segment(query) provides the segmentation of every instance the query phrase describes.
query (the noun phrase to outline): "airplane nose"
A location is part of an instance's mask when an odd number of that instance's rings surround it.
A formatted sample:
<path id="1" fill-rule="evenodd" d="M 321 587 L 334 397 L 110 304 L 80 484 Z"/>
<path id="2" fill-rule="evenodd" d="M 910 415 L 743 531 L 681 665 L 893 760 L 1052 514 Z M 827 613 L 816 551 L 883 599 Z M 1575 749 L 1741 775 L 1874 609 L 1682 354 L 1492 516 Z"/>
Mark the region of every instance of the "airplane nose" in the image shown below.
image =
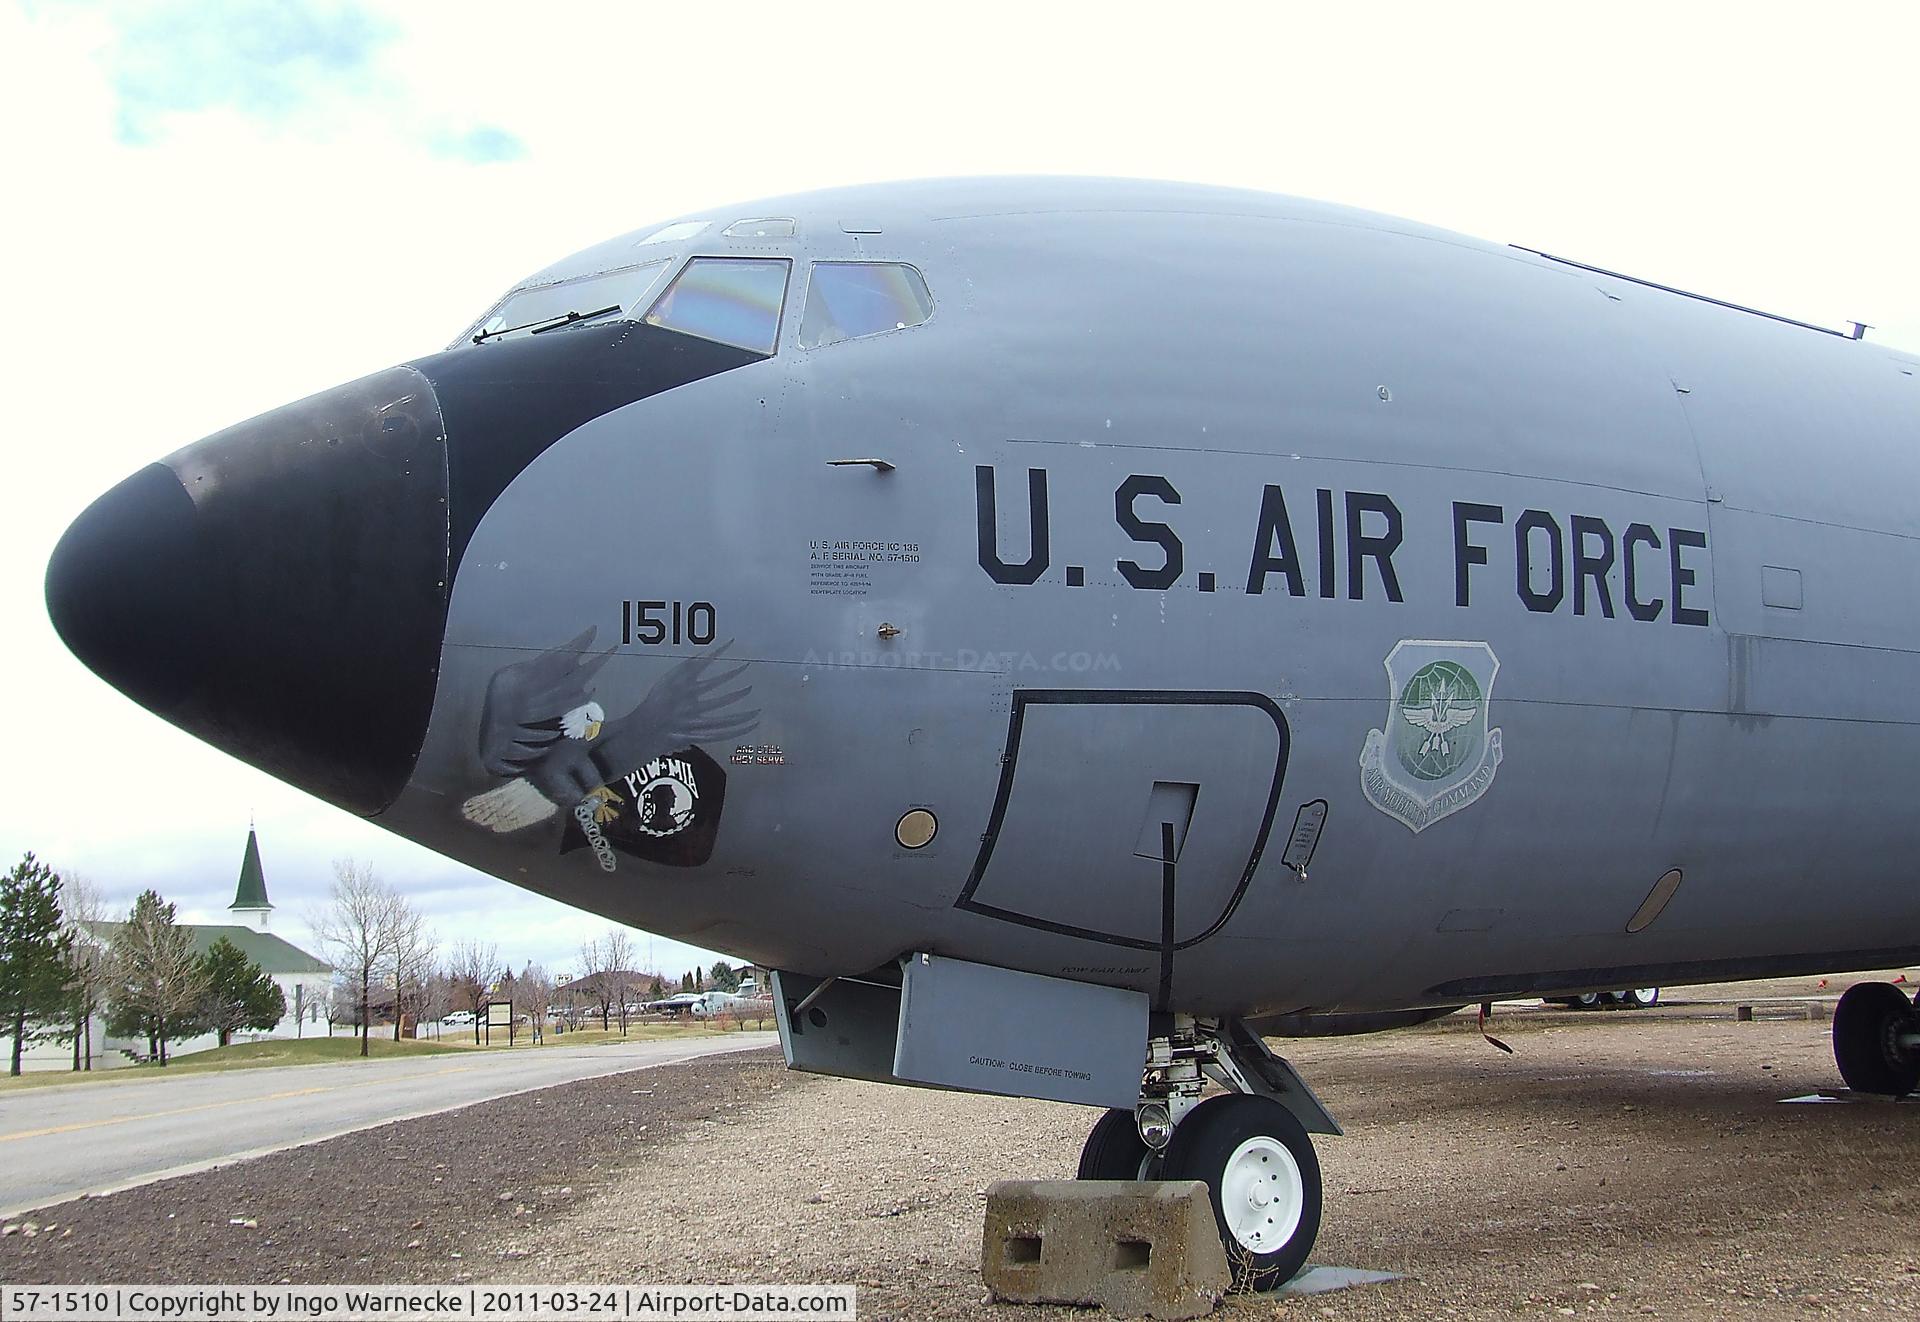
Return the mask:
<path id="1" fill-rule="evenodd" d="M 135 473 L 94 502 L 64 533 L 47 568 L 46 595 L 50 615 L 65 644 L 106 682 L 190 733 L 342 807 L 371 816 L 387 807 L 406 783 L 428 727 L 446 618 L 449 549 L 447 439 L 435 388 L 419 371 L 402 366 L 335 388 L 215 434 Z"/>

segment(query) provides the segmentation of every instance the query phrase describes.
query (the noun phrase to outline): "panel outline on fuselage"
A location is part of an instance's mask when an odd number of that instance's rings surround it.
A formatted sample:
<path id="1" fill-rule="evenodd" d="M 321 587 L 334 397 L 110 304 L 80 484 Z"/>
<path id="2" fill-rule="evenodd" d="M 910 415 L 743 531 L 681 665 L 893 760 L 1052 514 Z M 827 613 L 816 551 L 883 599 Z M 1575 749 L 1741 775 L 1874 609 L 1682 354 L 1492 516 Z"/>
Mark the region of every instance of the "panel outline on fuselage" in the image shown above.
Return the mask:
<path id="1" fill-rule="evenodd" d="M 1261 860 L 1278 807 L 1291 747 L 1290 728 L 1280 705 L 1264 694 L 1252 691 L 1112 689 L 1014 689 L 999 783 L 981 846 L 966 883 L 954 904 L 958 909 L 1031 928 L 1124 948 L 1161 951 L 1160 941 L 1122 936 L 1028 915 L 972 899 L 990 864 L 1008 806 L 1016 770 L 1026 707 L 1034 705 L 1200 705 L 1252 707 L 1266 714 L 1274 723 L 1278 741 L 1275 768 L 1265 808 L 1242 875 L 1218 917 L 1198 935 L 1173 943 L 1171 950 L 1186 950 L 1214 936 L 1229 922 L 1245 896 Z"/>

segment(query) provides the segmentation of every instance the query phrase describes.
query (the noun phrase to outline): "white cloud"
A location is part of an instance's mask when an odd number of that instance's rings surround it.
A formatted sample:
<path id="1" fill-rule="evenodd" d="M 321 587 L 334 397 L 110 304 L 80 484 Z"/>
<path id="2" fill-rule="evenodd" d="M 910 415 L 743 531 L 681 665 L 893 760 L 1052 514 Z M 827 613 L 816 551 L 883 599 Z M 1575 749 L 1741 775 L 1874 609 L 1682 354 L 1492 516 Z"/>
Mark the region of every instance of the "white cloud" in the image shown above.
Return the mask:
<path id="1" fill-rule="evenodd" d="M 275 898 L 291 912 L 322 891 L 335 854 L 370 856 L 394 881 L 431 890 L 441 931 L 485 923 L 508 954 L 563 965 L 577 940 L 606 926 L 450 864 L 275 783 L 165 726 L 92 678 L 59 647 L 41 605 L 40 574 L 57 533 L 93 496 L 154 456 L 279 403 L 440 346 L 514 279 L 599 239 L 681 211 L 832 183 L 929 175 L 1050 171 L 1186 178 L 1329 198 L 1538 247 L 1819 322 L 1874 321 L 1876 339 L 1920 350 L 1920 264 L 1911 260 L 1910 61 L 1920 22 L 1908 7 L 1806 11 L 1753 5 L 1326 9 L 994 4 L 889 12 L 739 2 L 720 10 L 630 5 L 277 7 L 295 26 L 280 33 L 229 29 L 237 10 L 0 7 L 0 160 L 10 199 L 0 223 L 11 265 L 0 343 L 8 368 L 8 479 L 0 496 L 0 671 L 19 717 L 0 784 L 0 856 L 31 847 L 125 895 L 151 880 L 198 912 L 225 904 L 250 810 L 259 814 Z"/>
<path id="2" fill-rule="evenodd" d="M 92 53 L 115 98 L 115 135 L 127 145 L 160 145 L 177 130 L 192 132 L 189 118 L 229 110 L 264 132 L 332 142 L 353 140 L 375 121 L 447 159 L 479 163 L 519 159 L 526 145 L 500 125 L 473 118 L 471 98 L 451 111 L 420 105 L 405 74 L 391 59 L 399 28 L 392 18 L 353 0 L 313 0 L 264 4 L 233 0 L 121 0 L 42 12 L 42 18 L 80 19 L 92 37 Z"/>
<path id="3" fill-rule="evenodd" d="M 106 11 L 117 32 L 103 59 L 119 104 L 118 129 L 123 141 L 145 145 L 163 135 L 168 117 L 228 104 L 257 121 L 278 126 L 299 118 L 317 103 L 345 97 L 363 98 L 380 90 L 371 66 L 392 30 L 357 4 L 319 3 L 275 5 L 183 3 L 175 2 L 112 6 Z"/>

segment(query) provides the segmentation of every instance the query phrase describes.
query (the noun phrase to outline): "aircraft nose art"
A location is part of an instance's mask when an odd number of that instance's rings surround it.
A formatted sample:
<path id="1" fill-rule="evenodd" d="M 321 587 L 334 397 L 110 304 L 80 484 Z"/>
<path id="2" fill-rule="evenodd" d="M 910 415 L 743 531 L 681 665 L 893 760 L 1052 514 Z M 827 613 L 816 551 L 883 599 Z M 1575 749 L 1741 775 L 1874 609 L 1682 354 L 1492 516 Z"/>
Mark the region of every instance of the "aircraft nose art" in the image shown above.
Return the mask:
<path id="1" fill-rule="evenodd" d="M 133 474 L 90 506 L 64 534 L 49 564 L 45 586 L 49 612 L 65 644 L 102 678 L 176 725 L 281 778 L 357 813 L 381 812 L 403 788 L 427 731 L 445 623 L 448 575 L 448 473 L 444 422 L 434 388 L 420 372 L 400 366 L 333 389 L 217 433 Z"/>

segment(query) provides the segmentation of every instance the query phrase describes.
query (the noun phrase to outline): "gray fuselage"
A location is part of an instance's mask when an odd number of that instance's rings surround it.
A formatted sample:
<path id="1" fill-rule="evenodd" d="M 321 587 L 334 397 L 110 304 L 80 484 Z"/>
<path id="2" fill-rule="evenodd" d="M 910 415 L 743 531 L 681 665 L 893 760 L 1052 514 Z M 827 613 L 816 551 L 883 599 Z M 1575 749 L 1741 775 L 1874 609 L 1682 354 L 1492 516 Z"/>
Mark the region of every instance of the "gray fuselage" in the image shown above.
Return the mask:
<path id="1" fill-rule="evenodd" d="M 625 923 L 810 976 L 857 973 L 914 950 L 1144 991 L 1191 1014 L 1454 1004 L 1497 995 L 1868 967 L 1920 959 L 1920 826 L 1907 801 L 1920 776 L 1920 517 L 1920 365 L 1887 350 L 1453 234 L 1322 204 L 1196 187 L 1072 179 L 886 185 L 735 206 L 645 256 L 790 259 L 777 351 L 589 416 L 534 453 L 455 543 L 429 725 L 403 789 L 376 820 L 484 871 Z M 554 741 L 632 740 L 531 823 L 494 830 L 466 806 L 513 778 L 487 744 L 509 706 L 565 662 L 601 716 Z M 924 323 L 809 348 L 800 344 L 812 262 L 910 264 L 932 296 Z M 662 726 L 652 745 L 620 716 L 697 675 L 680 664 L 704 656 L 735 692 L 723 714 Z M 556 264 L 524 289 L 633 264 L 641 231 Z M 505 363 L 514 342 L 463 343 L 433 363 Z M 726 238 L 722 228 L 745 217 L 792 218 L 791 236 Z M 1677 868 L 1684 879 L 1642 930 L 1626 930 L 1657 880 Z M 448 421 L 457 523 L 461 433 Z M 443 368 L 420 364 L 453 415 Z"/>

